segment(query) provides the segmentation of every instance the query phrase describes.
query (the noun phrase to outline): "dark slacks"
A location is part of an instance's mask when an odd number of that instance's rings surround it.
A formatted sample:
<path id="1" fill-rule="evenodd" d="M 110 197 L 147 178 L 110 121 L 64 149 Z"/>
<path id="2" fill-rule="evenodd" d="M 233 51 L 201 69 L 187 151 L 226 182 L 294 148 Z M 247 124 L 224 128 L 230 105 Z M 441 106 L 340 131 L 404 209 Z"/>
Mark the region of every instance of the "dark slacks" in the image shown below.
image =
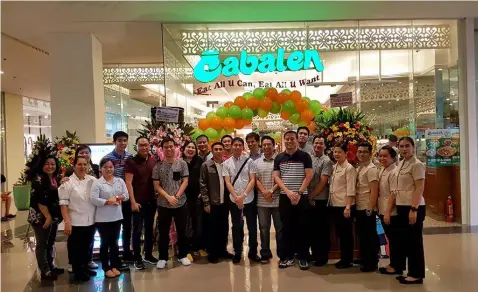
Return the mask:
<path id="1" fill-rule="evenodd" d="M 206 219 L 209 224 L 208 229 L 209 229 L 208 246 L 208 253 L 210 259 L 217 259 L 222 256 L 227 252 L 228 237 L 229 227 L 229 207 L 227 202 L 220 205 L 211 205 L 210 208 L 211 210 L 209 215 L 204 217 L 210 217 Z"/>
<path id="2" fill-rule="evenodd" d="M 329 209 L 327 206 L 327 200 L 315 200 L 315 206 L 310 206 L 309 215 L 309 220 L 308 224 L 309 228 L 310 244 L 312 252 L 312 257 L 315 261 L 320 262 L 327 262 L 330 248 L 330 228 Z"/>
<path id="3" fill-rule="evenodd" d="M 277 254 L 279 258 L 284 253 L 282 243 L 283 245 L 283 229 L 282 222 L 280 218 L 280 213 L 278 207 L 258 207 L 258 213 L 260 233 L 261 245 L 261 249 L 260 253 L 261 257 L 272 257 L 272 253 L 270 247 L 270 238 L 271 218 L 273 221 L 275 231 L 277 248 Z"/>
<path id="4" fill-rule="evenodd" d="M 55 266 L 53 262 L 54 259 L 53 250 L 58 228 L 58 222 L 54 222 L 45 230 L 42 225 L 32 225 L 34 232 L 36 240 L 36 244 L 35 253 L 37 261 L 38 267 L 43 274 L 53 270 Z"/>
<path id="5" fill-rule="evenodd" d="M 123 256 L 126 255 L 132 255 L 131 248 L 132 224 L 132 213 L 131 204 L 129 200 L 127 201 L 123 201 L 122 204 L 122 212 L 123 216 L 122 225 L 122 240 Z"/>
<path id="6" fill-rule="evenodd" d="M 416 278 L 425 278 L 425 263 L 422 230 L 423 232 L 423 222 L 425 218 L 425 206 L 419 206 L 417 214 L 417 221 L 414 225 L 409 224 L 409 214 L 411 207 L 409 206 L 397 206 L 397 213 L 396 236 L 397 234 L 396 245 L 397 248 L 395 256 L 397 267 L 405 267 L 406 261 L 408 258 L 408 276 Z"/>
<path id="7" fill-rule="evenodd" d="M 243 246 L 244 238 L 244 217 L 245 215 L 248 231 L 248 242 L 249 248 L 248 255 L 251 256 L 257 255 L 257 249 L 258 245 L 257 236 L 257 206 L 252 202 L 248 204 L 245 204 L 243 210 L 239 209 L 235 203 L 229 200 L 232 225 L 233 244 L 235 255 L 242 255 Z"/>
<path id="8" fill-rule="evenodd" d="M 121 220 L 111 222 L 97 222 L 96 226 L 100 235 L 101 240 L 100 251 L 100 259 L 102 264 L 102 268 L 105 272 L 113 268 L 118 268 L 122 265 L 119 255 L 119 248 L 118 243 L 121 226 Z"/>
<path id="9" fill-rule="evenodd" d="M 206 248 L 205 238 L 203 233 L 204 229 L 204 206 L 201 200 L 197 199 L 197 200 L 187 200 L 188 216 L 188 231 L 190 231 L 189 235 L 189 242 L 191 246 L 191 251 L 196 252 L 202 249 Z"/>
<path id="10" fill-rule="evenodd" d="M 376 213 L 377 212 L 373 211 L 370 216 L 367 216 L 366 210 L 356 210 L 356 222 L 357 232 L 359 243 L 360 257 L 363 267 L 370 268 L 376 268 L 378 265 L 378 255 L 380 247 L 379 238 L 377 232 Z"/>
<path id="11" fill-rule="evenodd" d="M 307 260 L 308 255 L 309 243 L 307 232 L 307 224 L 309 204 L 306 195 L 302 195 L 297 205 L 292 205 L 290 200 L 286 195 L 282 194 L 280 195 L 279 204 L 280 218 L 283 225 L 283 233 L 282 240 L 283 242 L 284 254 L 279 257 L 282 260 L 294 259 L 294 252 L 297 251 L 300 260 Z"/>
<path id="12" fill-rule="evenodd" d="M 135 260 L 139 260 L 142 258 L 141 249 L 141 238 L 144 228 L 144 255 L 152 255 L 153 245 L 153 236 L 154 220 L 157 208 L 156 205 L 156 201 L 152 200 L 153 201 L 137 201 L 141 206 L 138 212 L 132 212 L 133 220 L 133 237 L 132 235 L 133 243 L 133 248 Z"/>
<path id="13" fill-rule="evenodd" d="M 379 215 L 380 218 L 385 232 L 385 234 L 388 240 L 390 257 L 390 266 L 394 268 L 395 270 L 400 272 L 405 270 L 405 266 L 401 266 L 396 262 L 397 256 L 396 257 L 397 249 L 397 236 L 396 232 L 397 226 L 397 216 L 391 216 L 390 223 L 391 224 L 385 224 L 384 219 L 383 221 L 384 216 L 383 215 Z"/>
<path id="14" fill-rule="evenodd" d="M 186 235 L 188 213 L 186 204 L 178 208 L 169 208 L 158 206 L 158 217 L 159 237 L 158 244 L 159 256 L 159 260 L 168 260 L 168 249 L 170 240 L 169 233 L 172 219 L 174 219 L 177 234 L 178 258 L 179 259 L 186 257 L 189 252 L 188 247 L 188 239 Z"/>
<path id="15" fill-rule="evenodd" d="M 334 221 L 336 233 L 340 241 L 341 259 L 342 263 L 348 264 L 353 262 L 354 245 L 353 228 L 353 220 L 355 213 L 355 206 L 352 206 L 351 211 L 351 215 L 349 218 L 345 218 L 343 212 L 344 214 L 345 207 L 330 207 L 331 217 Z"/>
<path id="16" fill-rule="evenodd" d="M 86 269 L 87 269 L 87 265 L 90 260 L 89 253 L 91 243 L 94 239 L 95 229 L 94 225 L 89 226 L 72 226 L 72 234 L 68 237 L 67 246 L 69 256 L 72 265 L 73 273 L 80 273 Z"/>

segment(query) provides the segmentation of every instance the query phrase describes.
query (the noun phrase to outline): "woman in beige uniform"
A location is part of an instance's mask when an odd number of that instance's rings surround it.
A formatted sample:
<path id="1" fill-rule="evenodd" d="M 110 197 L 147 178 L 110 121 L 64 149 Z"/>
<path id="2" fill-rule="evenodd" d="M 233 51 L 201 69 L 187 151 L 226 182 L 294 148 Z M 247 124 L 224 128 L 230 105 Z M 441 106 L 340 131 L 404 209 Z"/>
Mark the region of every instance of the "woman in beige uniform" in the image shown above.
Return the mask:
<path id="1" fill-rule="evenodd" d="M 333 153 L 336 164 L 334 165 L 332 174 L 330 178 L 330 202 L 332 218 L 334 220 L 336 232 L 340 240 L 341 256 L 341 260 L 336 264 L 336 268 L 343 269 L 352 267 L 354 243 L 353 232 L 353 216 L 355 212 L 355 206 L 356 184 L 357 173 L 354 167 L 346 160 L 347 142 L 343 142 L 333 147 Z"/>
<path id="2" fill-rule="evenodd" d="M 390 264 L 387 266 L 379 269 L 380 273 L 388 275 L 394 275 L 396 274 L 401 275 L 405 267 L 403 266 L 398 266 L 396 262 L 396 223 L 397 214 L 395 206 L 395 198 L 392 190 L 396 189 L 396 171 L 397 163 L 396 165 L 397 153 L 391 146 L 383 146 L 379 152 L 379 160 L 382 167 L 379 176 L 379 185 L 378 212 L 386 235 L 389 243 L 390 257 Z"/>
<path id="3" fill-rule="evenodd" d="M 423 196 L 426 169 L 424 164 L 416 158 L 414 141 L 409 137 L 402 137 L 399 141 L 399 150 L 402 157 L 404 158 L 397 167 L 397 187 L 396 191 L 397 219 L 397 250 L 395 256 L 397 267 L 404 267 L 408 257 L 408 275 L 396 277 L 403 284 L 422 284 L 425 277 L 425 263 L 422 231 L 423 229 L 423 222 L 425 218 L 425 202 Z"/>

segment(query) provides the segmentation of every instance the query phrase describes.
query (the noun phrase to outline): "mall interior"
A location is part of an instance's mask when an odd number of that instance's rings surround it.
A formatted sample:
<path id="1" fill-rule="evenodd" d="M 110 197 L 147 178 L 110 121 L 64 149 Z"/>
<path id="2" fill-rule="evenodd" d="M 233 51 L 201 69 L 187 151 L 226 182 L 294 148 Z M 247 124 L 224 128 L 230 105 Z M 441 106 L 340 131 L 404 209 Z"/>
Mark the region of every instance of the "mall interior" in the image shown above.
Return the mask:
<path id="1" fill-rule="evenodd" d="M 155 107 L 179 107 L 184 109 L 184 122 L 194 125 L 207 114 L 246 92 L 265 86 L 294 89 L 329 108 L 331 95 L 351 92 L 353 102 L 349 107 L 363 112 L 381 146 L 391 134 L 414 137 L 416 143 L 416 155 L 427 167 L 424 197 L 427 209 L 424 231 L 426 266 L 426 282 L 422 287 L 406 288 L 415 291 L 471 291 L 478 285 L 478 232 L 478 154 L 478 2 L 439 1 L 327 2 L 265 1 L 121 2 L 111 1 L 1 2 L 1 28 L 0 167 L 7 180 L 1 191 L 14 191 L 37 136 L 44 135 L 51 140 L 65 135 L 65 131 L 75 132 L 83 143 L 111 149 L 113 133 L 123 130 L 130 135 L 128 150 L 134 154 L 134 141 L 146 123 L 152 120 Z M 214 287 L 222 291 L 288 291 L 313 287 L 330 291 L 358 290 L 363 291 L 393 291 L 402 289 L 396 281 L 377 273 L 365 274 L 353 270 L 337 271 L 333 267 L 313 268 L 306 272 L 296 269 L 278 270 L 276 260 L 268 265 L 253 264 L 246 260 L 241 266 L 225 262 L 209 266 L 206 261 L 198 261 L 188 268 L 170 262 L 167 271 L 158 271 L 151 267 L 144 271 L 131 271 L 114 280 L 107 280 L 101 271 L 93 281 L 80 284 L 73 282 L 65 275 L 53 284 L 40 283 L 35 256 L 35 237 L 26 220 L 28 209 L 17 206 L 21 200 L 14 198 L 10 212 L 18 216 L 1 224 L 1 286 L 3 291 L 146 291 L 155 287 L 162 289 L 208 291 Z M 320 73 L 314 68 L 292 71 L 240 74 L 206 83 L 197 80 L 192 72 L 206 50 L 218 50 L 220 60 L 232 56 L 274 53 L 281 49 L 288 53 L 309 49 L 318 51 L 324 68 Z M 450 133 L 456 153 L 450 163 L 443 165 L 429 163 L 428 132 L 437 129 Z M 242 138 L 250 131 L 277 132 L 292 126 L 273 113 L 263 117 L 255 117 L 250 124 L 234 134 Z M 59 230 L 56 246 L 56 258 L 58 266 L 67 267 L 66 236 Z M 448 196 L 454 203 L 454 216 L 452 222 L 445 220 Z"/>

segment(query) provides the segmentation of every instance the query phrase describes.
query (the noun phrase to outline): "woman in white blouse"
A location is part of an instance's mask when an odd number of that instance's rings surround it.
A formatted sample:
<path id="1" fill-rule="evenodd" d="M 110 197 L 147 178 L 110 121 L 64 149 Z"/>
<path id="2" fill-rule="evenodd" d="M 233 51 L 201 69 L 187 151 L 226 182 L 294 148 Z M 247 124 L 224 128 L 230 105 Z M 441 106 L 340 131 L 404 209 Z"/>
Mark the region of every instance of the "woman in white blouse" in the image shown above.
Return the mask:
<path id="1" fill-rule="evenodd" d="M 69 177 L 69 180 L 58 189 L 62 215 L 64 220 L 65 226 L 64 232 L 68 238 L 67 247 L 72 266 L 75 279 L 82 281 L 88 281 L 91 276 L 95 276 L 97 273 L 88 269 L 88 263 L 90 259 L 89 252 L 90 245 L 94 239 L 95 227 L 94 229 L 96 207 L 90 202 L 91 187 L 96 178 L 85 173 L 89 162 L 83 157 L 75 157 L 74 164 L 74 174 Z"/>
<path id="2" fill-rule="evenodd" d="M 333 153 L 336 164 L 334 165 L 332 174 L 330 178 L 330 202 L 332 218 L 334 220 L 336 232 L 340 240 L 341 256 L 341 260 L 336 264 L 336 268 L 343 269 L 352 267 L 354 246 L 353 227 L 353 216 L 355 208 L 356 183 L 357 173 L 353 165 L 348 162 L 346 155 L 348 148 L 348 142 L 343 142 L 333 147 Z"/>
<path id="3" fill-rule="evenodd" d="M 425 263 L 422 232 L 423 230 L 423 222 L 425 218 L 425 202 L 423 196 L 424 189 L 426 168 L 424 164 L 416 158 L 414 141 L 409 137 L 402 137 L 399 141 L 399 150 L 401 155 L 404 159 L 398 164 L 397 169 L 396 203 L 397 209 L 397 252 L 395 257 L 398 267 L 404 267 L 408 257 L 408 275 L 396 277 L 403 284 L 422 284 L 425 277 Z"/>
<path id="4" fill-rule="evenodd" d="M 397 248 L 396 239 L 396 223 L 397 214 L 395 206 L 395 198 L 393 192 L 396 188 L 396 171 L 397 163 L 396 165 L 397 152 L 390 146 L 383 146 L 379 152 L 379 161 L 382 168 L 379 175 L 379 186 L 378 209 L 379 216 L 381 219 L 383 228 L 388 239 L 390 252 L 390 264 L 387 266 L 379 269 L 380 273 L 390 275 L 398 274 L 401 275 L 405 267 L 396 265 L 396 252 Z"/>
<path id="5" fill-rule="evenodd" d="M 107 158 L 103 158 L 99 165 L 102 177 L 93 183 L 91 190 L 91 202 L 97 207 L 95 219 L 96 225 L 101 238 L 100 257 L 102 263 L 102 267 L 106 277 L 111 278 L 121 275 L 119 270 L 124 269 L 123 265 L 119 257 L 119 249 L 118 242 L 120 233 L 121 223 L 123 217 L 121 203 L 129 198 L 127 189 L 124 181 L 120 178 L 114 177 L 114 166 L 112 160 Z"/>

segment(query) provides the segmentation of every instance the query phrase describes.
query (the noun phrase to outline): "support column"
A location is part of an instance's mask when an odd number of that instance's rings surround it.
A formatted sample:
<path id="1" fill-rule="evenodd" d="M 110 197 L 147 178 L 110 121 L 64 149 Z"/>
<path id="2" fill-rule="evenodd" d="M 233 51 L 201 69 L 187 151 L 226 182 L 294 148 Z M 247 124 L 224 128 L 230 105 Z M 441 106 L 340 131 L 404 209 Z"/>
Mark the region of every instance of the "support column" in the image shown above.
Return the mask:
<path id="1" fill-rule="evenodd" d="M 23 100 L 22 96 L 6 93 L 5 94 L 5 143 L 6 165 L 6 173 L 4 173 L 7 179 L 7 186 L 6 190 L 12 191 L 14 183 L 17 181 L 25 167 L 23 127 Z M 16 211 L 14 200 L 12 200 L 12 206 L 10 212 L 14 214 Z"/>
<path id="2" fill-rule="evenodd" d="M 476 86 L 476 73 L 478 69 L 478 64 L 475 60 L 477 54 L 478 44 L 478 40 L 477 33 L 474 32 L 474 18 L 467 18 L 464 20 L 460 20 L 458 28 L 459 32 L 459 55 L 460 83 L 460 147 L 461 161 L 460 161 L 462 204 L 463 223 L 469 225 L 478 225 L 478 126 L 478 110 Z"/>
<path id="3" fill-rule="evenodd" d="M 106 143 L 105 114 L 103 79 L 102 46 L 98 39 L 90 33 L 53 33 L 50 40 L 51 47 L 50 52 L 51 65 L 50 78 L 50 86 L 52 121 L 52 137 L 60 137 L 64 135 L 66 130 L 76 132 L 82 143 Z"/>

